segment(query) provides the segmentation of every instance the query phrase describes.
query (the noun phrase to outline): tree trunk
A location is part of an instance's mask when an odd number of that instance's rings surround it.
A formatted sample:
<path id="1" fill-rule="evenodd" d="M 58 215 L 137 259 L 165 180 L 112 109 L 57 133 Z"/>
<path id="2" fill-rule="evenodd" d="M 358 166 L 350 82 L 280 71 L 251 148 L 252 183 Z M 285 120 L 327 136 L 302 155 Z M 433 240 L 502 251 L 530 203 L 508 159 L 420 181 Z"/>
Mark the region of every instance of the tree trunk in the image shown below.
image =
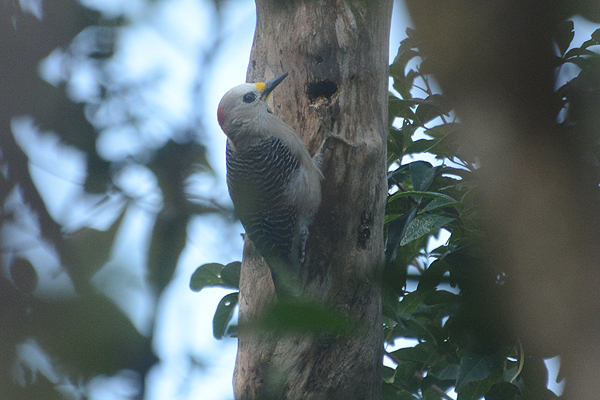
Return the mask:
<path id="1" fill-rule="evenodd" d="M 312 153 L 317 152 L 328 132 L 342 136 L 359 146 L 355 148 L 339 141 L 330 141 L 323 160 L 323 199 L 319 213 L 311 227 L 304 266 L 308 276 L 304 297 L 329 307 L 358 323 L 360 333 L 346 338 L 330 335 L 283 335 L 243 327 L 260 316 L 273 301 L 273 288 L 268 269 L 249 241 L 246 242 L 240 282 L 240 323 L 239 344 L 234 377 L 235 399 L 378 399 L 381 395 L 382 322 L 380 277 L 383 264 L 383 224 L 387 189 L 386 172 L 386 155 L 388 76 L 388 45 L 392 0 L 307 0 L 291 1 L 257 0 L 257 25 L 247 77 L 250 82 L 264 81 L 287 71 L 291 75 L 273 92 L 273 112 L 296 130 Z"/>

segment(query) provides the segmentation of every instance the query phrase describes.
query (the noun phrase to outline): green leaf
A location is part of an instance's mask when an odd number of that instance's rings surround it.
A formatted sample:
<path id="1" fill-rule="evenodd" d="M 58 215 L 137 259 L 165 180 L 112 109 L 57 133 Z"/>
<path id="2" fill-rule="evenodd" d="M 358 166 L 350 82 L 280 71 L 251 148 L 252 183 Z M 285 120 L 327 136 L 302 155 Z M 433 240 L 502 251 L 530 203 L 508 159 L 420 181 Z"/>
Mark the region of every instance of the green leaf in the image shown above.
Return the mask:
<path id="1" fill-rule="evenodd" d="M 432 390 L 431 387 L 429 387 L 423 391 L 423 397 L 421 397 L 425 400 L 442 400 L 442 398 L 437 392 Z"/>
<path id="2" fill-rule="evenodd" d="M 424 290 L 433 289 L 438 286 L 441 282 L 445 273 L 449 270 L 450 267 L 447 262 L 443 259 L 438 259 L 433 262 L 426 268 L 419 281 L 418 290 Z"/>
<path id="3" fill-rule="evenodd" d="M 388 203 L 392 202 L 399 198 L 414 197 L 435 198 L 441 199 L 448 203 L 456 203 L 457 201 L 451 197 L 442 193 L 435 192 L 419 191 L 406 191 L 402 192 L 398 192 L 393 195 L 388 199 Z"/>
<path id="4" fill-rule="evenodd" d="M 415 115 L 411 108 L 414 104 L 414 102 L 396 98 L 395 96 L 390 96 L 388 103 L 389 112 L 390 116 L 408 119 L 414 119 Z"/>
<path id="5" fill-rule="evenodd" d="M 398 387 L 390 383 L 383 382 L 382 389 L 382 395 L 381 400 L 414 400 L 418 398 L 414 396 L 411 393 L 404 389 Z"/>
<path id="6" fill-rule="evenodd" d="M 394 384 L 405 389 L 409 390 L 414 393 L 418 391 L 420 382 L 415 375 L 419 370 L 421 366 L 414 362 L 410 361 L 405 361 L 397 366 L 395 371 Z"/>
<path id="7" fill-rule="evenodd" d="M 388 225 L 387 238 L 385 248 L 385 261 L 386 265 L 391 264 L 395 259 L 397 255 L 399 245 L 404 238 L 407 228 L 414 219 L 417 213 L 417 208 L 413 208 L 411 211 L 396 219 L 391 221 Z"/>
<path id="8" fill-rule="evenodd" d="M 571 49 L 564 55 L 564 59 L 567 61 L 574 61 L 573 58 L 576 58 L 584 56 L 598 56 L 598 54 L 592 51 L 582 47 L 578 48 L 575 48 Z"/>
<path id="9" fill-rule="evenodd" d="M 592 70 L 598 67 L 598 60 L 600 59 L 600 55 L 595 53 L 589 52 L 594 55 L 591 57 L 573 57 L 566 61 L 579 67 L 584 70 Z M 587 81 L 583 80 L 581 72 L 579 76 L 571 80 L 568 84 L 571 88 L 575 88 L 576 85 L 587 84 Z"/>
<path id="10" fill-rule="evenodd" d="M 404 139 L 403 132 L 393 127 L 391 127 L 388 132 L 387 142 L 388 146 L 388 168 L 391 164 L 391 163 L 399 161 L 403 156 L 404 144 Z"/>
<path id="11" fill-rule="evenodd" d="M 404 313 L 408 314 L 412 314 L 417 308 L 426 298 L 430 293 L 427 291 L 417 291 L 419 290 L 408 293 L 404 296 L 398 305 L 397 312 L 399 314 Z"/>
<path id="12" fill-rule="evenodd" d="M 409 61 L 418 56 L 417 51 L 413 50 L 410 41 L 406 39 L 402 41 L 397 54 L 393 61 L 390 71 L 392 76 L 397 75 L 404 75 L 404 71 Z"/>
<path id="13" fill-rule="evenodd" d="M 441 371 L 434 375 L 435 376 L 439 379 L 444 380 L 455 380 L 458 378 L 458 374 L 460 369 L 460 366 L 456 364 L 450 364 L 441 370 Z"/>
<path id="14" fill-rule="evenodd" d="M 558 24 L 556 28 L 556 32 L 554 38 L 558 47 L 561 56 L 565 54 L 571 43 L 574 37 L 574 25 L 573 21 L 567 20 L 569 21 L 564 21 Z"/>
<path id="15" fill-rule="evenodd" d="M 387 366 L 383 366 L 382 377 L 384 382 L 391 383 L 395 382 L 394 381 L 395 369 L 391 368 Z"/>
<path id="16" fill-rule="evenodd" d="M 208 263 L 202 265 L 196 269 L 191 278 L 190 283 L 190 289 L 193 291 L 198 292 L 206 287 L 213 286 L 223 286 L 223 282 L 221 278 L 221 272 L 225 265 L 218 263 Z"/>
<path id="17" fill-rule="evenodd" d="M 449 196 L 444 195 L 442 196 L 438 196 L 433 200 L 426 205 L 419 213 L 423 213 L 439 209 L 440 208 L 447 207 L 458 204 L 458 202 Z"/>
<path id="18" fill-rule="evenodd" d="M 415 111 L 415 117 L 420 125 L 424 125 L 428 122 L 436 118 L 446 114 L 446 113 L 434 100 L 436 97 L 431 96 L 427 99 L 422 101 Z"/>
<path id="19" fill-rule="evenodd" d="M 401 246 L 405 245 L 424 236 L 437 231 L 441 228 L 454 220 L 454 218 L 440 215 L 422 215 L 416 217 L 407 227 L 404 237 L 400 243 Z"/>
<path id="20" fill-rule="evenodd" d="M 457 304 L 460 300 L 459 294 L 444 290 L 433 290 L 435 291 L 428 290 L 429 295 L 427 297 L 424 304 L 431 305 L 443 305 L 452 306 Z"/>
<path id="21" fill-rule="evenodd" d="M 401 214 L 386 214 L 384 220 L 384 225 L 386 225 L 386 226 L 393 221 L 394 221 L 401 217 L 403 215 Z"/>
<path id="22" fill-rule="evenodd" d="M 404 99 L 408 99 L 411 98 L 410 90 L 412 89 L 414 78 L 419 75 L 417 72 L 411 69 L 408 73 L 405 73 L 407 65 L 412 59 L 418 56 L 418 54 L 414 49 L 414 45 L 415 39 L 407 38 L 402 41 L 397 54 L 389 69 L 390 75 L 394 81 L 393 86 Z"/>
<path id="23" fill-rule="evenodd" d="M 391 353 L 397 358 L 402 361 L 412 361 L 417 363 L 423 365 L 427 363 L 430 357 L 430 353 L 427 349 L 420 345 L 417 345 L 413 347 L 402 348 L 397 350 Z"/>
<path id="24" fill-rule="evenodd" d="M 415 74 L 413 74 L 414 71 L 410 70 L 407 77 L 403 78 L 399 76 L 394 77 L 393 88 L 405 99 L 409 99 L 411 96 L 410 90 L 412 89 Z"/>
<path id="25" fill-rule="evenodd" d="M 238 261 L 227 264 L 226 266 L 219 263 L 210 263 L 204 264 L 197 268 L 193 274 L 190 281 L 190 290 L 197 292 L 207 287 L 221 287 L 231 289 L 239 289 L 239 280 L 241 263 Z"/>
<path id="26" fill-rule="evenodd" d="M 600 29 L 596 29 L 591 35 L 592 40 L 593 40 L 598 44 L 600 44 Z"/>
<path id="27" fill-rule="evenodd" d="M 409 168 L 411 175 L 411 180 L 415 191 L 426 191 L 431 184 L 436 174 L 438 169 L 432 166 L 429 162 L 423 161 L 415 161 L 409 164 Z"/>
<path id="28" fill-rule="evenodd" d="M 482 380 L 472 382 L 461 390 L 458 394 L 458 400 L 478 400 L 486 394 L 495 382 L 496 383 L 500 378 L 503 372 L 501 370 L 497 370 L 490 375 L 486 378 Z"/>
<path id="29" fill-rule="evenodd" d="M 485 395 L 485 400 L 514 400 L 519 392 L 519 388 L 516 386 L 508 382 L 499 382 L 491 386 L 491 387 Z"/>
<path id="30" fill-rule="evenodd" d="M 403 182 L 409 178 L 408 172 L 408 166 L 406 165 L 401 165 L 394 170 L 389 172 L 388 175 L 388 183 L 391 187 L 393 184 L 397 184 Z"/>
<path id="31" fill-rule="evenodd" d="M 235 261 L 224 266 L 221 272 L 221 278 L 224 284 L 228 287 L 232 288 L 239 289 L 239 285 L 241 266 L 241 262 Z"/>
<path id="32" fill-rule="evenodd" d="M 427 152 L 439 142 L 437 140 L 419 139 L 410 145 L 405 149 L 404 154 L 411 154 Z"/>
<path id="33" fill-rule="evenodd" d="M 430 330 L 431 326 L 426 318 L 417 318 L 409 314 L 404 313 L 399 315 L 399 318 L 402 324 L 397 324 L 403 326 L 409 337 L 410 337 L 436 345 L 437 342 L 435 337 Z"/>
<path id="34" fill-rule="evenodd" d="M 235 307 L 238 303 L 238 298 L 239 292 L 235 292 L 226 295 L 222 298 L 217 307 L 213 320 L 213 336 L 217 339 L 221 339 L 224 337 L 227 330 L 227 327 L 234 313 Z"/>
<path id="35" fill-rule="evenodd" d="M 502 365 L 499 359 L 496 355 L 484 355 L 474 353 L 462 357 L 460 363 L 460 368 L 456 383 L 456 391 L 459 393 L 468 386 L 472 386 L 472 383 L 486 379 L 495 372 L 499 371 L 501 377 L 502 373 L 500 369 Z M 491 382 L 489 386 L 491 387 Z"/>
<path id="36" fill-rule="evenodd" d="M 456 134 L 461 127 L 461 124 L 456 122 L 448 122 L 450 123 L 445 123 L 438 125 L 433 126 L 429 128 L 426 128 L 424 133 L 433 138 L 439 139 L 443 139 L 450 135 Z"/>

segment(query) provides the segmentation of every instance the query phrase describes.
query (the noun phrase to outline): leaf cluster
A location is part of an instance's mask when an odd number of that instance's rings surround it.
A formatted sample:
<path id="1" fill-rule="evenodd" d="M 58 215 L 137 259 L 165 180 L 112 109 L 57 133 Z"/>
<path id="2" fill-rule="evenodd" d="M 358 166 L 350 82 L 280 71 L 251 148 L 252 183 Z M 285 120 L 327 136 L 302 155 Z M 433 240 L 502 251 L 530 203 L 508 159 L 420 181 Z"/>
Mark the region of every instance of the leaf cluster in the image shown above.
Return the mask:
<path id="1" fill-rule="evenodd" d="M 245 324 L 242 329 L 253 329 L 277 333 L 278 335 L 297 334 L 344 337 L 350 336 L 356 332 L 357 325 L 339 312 L 318 304 L 302 301 L 284 302 L 280 301 L 271 305 L 265 312 L 261 319 Z M 241 262 L 236 261 L 226 265 L 215 263 L 204 264 L 197 268 L 191 277 L 190 289 L 197 292 L 208 287 L 220 287 L 226 289 L 237 289 L 237 291 L 225 295 L 220 301 L 216 308 L 213 320 L 213 335 L 217 340 L 229 336 L 236 337 L 239 327 L 231 322 L 239 299 L 239 285 Z"/>
<path id="2" fill-rule="evenodd" d="M 197 268 L 193 274 L 190 281 L 190 289 L 196 292 L 208 287 L 221 287 L 227 289 L 238 289 L 238 291 L 227 294 L 220 301 L 215 312 L 213 319 L 213 336 L 217 339 L 221 339 L 228 335 L 236 336 L 236 327 L 230 325 L 236 307 L 238 303 L 239 293 L 239 282 L 240 278 L 241 262 L 236 261 L 226 265 L 215 263 L 210 263 L 204 264 Z"/>
<path id="3" fill-rule="evenodd" d="M 386 233 L 384 291 L 384 332 L 387 345 L 392 345 L 399 339 L 412 339 L 417 343 L 414 347 L 402 348 L 385 354 L 397 366 L 384 368 L 383 399 L 449 399 L 448 391 L 453 388 L 459 400 L 494 399 L 551 399 L 557 396 L 546 388 L 545 369 L 542 358 L 528 354 L 527 349 L 507 328 L 503 307 L 512 283 L 505 271 L 490 270 L 483 260 L 486 248 L 481 226 L 483 219 L 477 208 L 478 176 L 484 166 L 462 154 L 458 138 L 461 126 L 442 95 L 434 90 L 435 82 L 420 67 L 419 34 L 409 29 L 390 68 L 394 91 L 389 99 L 388 168 L 389 191 L 385 222 Z M 556 115 L 563 109 L 567 110 L 563 129 L 580 128 L 588 113 L 583 104 L 591 99 L 598 105 L 597 91 L 600 81 L 599 55 L 589 49 L 599 44 L 600 29 L 578 48 L 570 48 L 573 37 L 573 23 L 567 20 L 557 28 L 558 67 L 568 63 L 581 67 L 581 72 L 556 91 L 557 106 Z M 442 228 L 450 233 L 448 241 L 433 249 L 428 249 L 428 243 Z M 427 152 L 436 162 L 421 161 L 416 156 Z M 586 126 L 598 126 L 595 120 Z"/>

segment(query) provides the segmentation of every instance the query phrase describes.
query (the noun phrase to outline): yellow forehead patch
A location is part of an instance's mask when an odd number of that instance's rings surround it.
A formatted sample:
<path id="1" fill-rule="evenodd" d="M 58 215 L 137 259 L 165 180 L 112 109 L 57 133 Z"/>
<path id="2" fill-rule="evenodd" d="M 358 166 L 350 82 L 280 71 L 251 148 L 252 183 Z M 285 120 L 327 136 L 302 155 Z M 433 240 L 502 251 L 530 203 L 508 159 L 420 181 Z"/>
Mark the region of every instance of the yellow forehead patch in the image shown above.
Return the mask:
<path id="1" fill-rule="evenodd" d="M 265 90 L 267 86 L 266 83 L 262 82 L 257 82 L 259 83 L 256 83 L 257 88 L 261 91 L 264 91 Z"/>

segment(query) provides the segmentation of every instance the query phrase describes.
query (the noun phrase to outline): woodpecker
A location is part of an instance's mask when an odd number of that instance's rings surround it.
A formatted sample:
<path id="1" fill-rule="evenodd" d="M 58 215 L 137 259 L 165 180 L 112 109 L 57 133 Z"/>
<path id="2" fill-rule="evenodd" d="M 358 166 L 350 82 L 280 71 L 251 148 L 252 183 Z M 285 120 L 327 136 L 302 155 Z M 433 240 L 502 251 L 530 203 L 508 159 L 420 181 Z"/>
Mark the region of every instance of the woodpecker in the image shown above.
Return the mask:
<path id="1" fill-rule="evenodd" d="M 227 137 L 226 153 L 227 183 L 236 214 L 244 227 L 247 235 L 269 266 L 278 299 L 284 300 L 301 294 L 303 287 L 301 266 L 304 260 L 305 246 L 309 232 L 309 227 L 321 204 L 321 180 L 323 176 L 320 170 L 318 156 L 312 158 L 299 135 L 288 125 L 268 111 L 266 103 L 274 88 L 286 78 L 287 72 L 267 82 L 247 83 L 234 87 L 225 94 L 219 104 L 217 114 L 219 124 Z"/>

